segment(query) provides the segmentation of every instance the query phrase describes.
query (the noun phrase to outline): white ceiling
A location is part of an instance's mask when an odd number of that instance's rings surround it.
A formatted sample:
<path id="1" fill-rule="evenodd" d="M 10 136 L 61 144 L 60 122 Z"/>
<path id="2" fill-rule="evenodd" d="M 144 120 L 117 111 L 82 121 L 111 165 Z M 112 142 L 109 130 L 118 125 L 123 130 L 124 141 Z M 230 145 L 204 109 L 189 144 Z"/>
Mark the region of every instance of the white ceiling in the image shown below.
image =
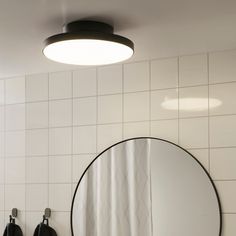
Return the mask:
<path id="1" fill-rule="evenodd" d="M 157 58 L 211 51 L 236 48 L 236 0 L 155 0 L 151 1 L 147 0 L 41 0 L 0 0 L 0 77 L 6 77 L 18 75 L 44 72 L 49 71 L 58 71 L 79 68 L 74 66 L 69 66 L 51 62 L 42 55 L 43 40 L 49 36 L 62 32 L 62 24 L 75 20 L 85 18 L 105 21 L 114 25 L 115 29 L 115 33 L 128 37 L 135 42 L 135 55 L 131 60 L 136 61 L 146 59 Z"/>

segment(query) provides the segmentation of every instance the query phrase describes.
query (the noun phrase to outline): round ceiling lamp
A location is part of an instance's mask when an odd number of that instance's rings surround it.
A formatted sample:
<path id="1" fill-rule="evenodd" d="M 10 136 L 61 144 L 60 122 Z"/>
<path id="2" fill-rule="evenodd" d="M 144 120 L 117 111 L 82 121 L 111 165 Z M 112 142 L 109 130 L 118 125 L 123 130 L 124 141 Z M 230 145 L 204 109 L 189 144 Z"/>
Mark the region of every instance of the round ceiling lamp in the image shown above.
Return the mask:
<path id="1" fill-rule="evenodd" d="M 65 26 L 65 32 L 60 34 L 54 35 L 50 37 L 45 40 L 45 46 L 43 50 L 44 55 L 48 58 L 54 61 L 67 64 L 78 65 L 103 65 L 117 63 L 129 59 L 133 55 L 134 51 L 134 45 L 132 41 L 127 38 L 123 37 L 119 35 L 113 34 L 113 27 L 110 25 L 105 23 L 94 21 L 76 21 L 70 23 Z"/>

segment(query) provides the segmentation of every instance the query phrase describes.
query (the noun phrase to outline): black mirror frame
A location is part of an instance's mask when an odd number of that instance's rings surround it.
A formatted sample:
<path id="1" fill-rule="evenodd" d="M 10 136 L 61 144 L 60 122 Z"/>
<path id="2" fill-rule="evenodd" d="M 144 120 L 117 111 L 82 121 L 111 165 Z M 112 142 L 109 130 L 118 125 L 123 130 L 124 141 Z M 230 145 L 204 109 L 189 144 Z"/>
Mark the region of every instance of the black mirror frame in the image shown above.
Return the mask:
<path id="1" fill-rule="evenodd" d="M 210 175 L 206 169 L 200 162 L 200 161 L 195 158 L 190 152 L 178 145 L 170 141 L 164 139 L 152 137 L 133 137 L 135 138 L 131 138 L 120 141 L 110 146 L 104 150 L 93 159 L 93 160 L 88 166 L 85 170 L 80 178 L 79 182 L 77 184 L 76 188 L 75 188 L 72 200 L 70 217 L 71 233 L 72 236 L 74 236 L 73 227 L 73 209 L 75 198 L 79 185 L 87 171 L 94 162 L 104 153 L 111 148 L 122 143 L 133 140 L 144 139 L 152 139 L 166 142 L 167 143 L 171 144 L 181 149 L 187 153 L 201 166 L 205 173 L 208 177 L 214 189 L 217 199 L 219 211 L 220 226 L 219 227 L 219 236 L 221 236 L 222 232 L 222 208 L 219 195 L 216 187 Z"/>

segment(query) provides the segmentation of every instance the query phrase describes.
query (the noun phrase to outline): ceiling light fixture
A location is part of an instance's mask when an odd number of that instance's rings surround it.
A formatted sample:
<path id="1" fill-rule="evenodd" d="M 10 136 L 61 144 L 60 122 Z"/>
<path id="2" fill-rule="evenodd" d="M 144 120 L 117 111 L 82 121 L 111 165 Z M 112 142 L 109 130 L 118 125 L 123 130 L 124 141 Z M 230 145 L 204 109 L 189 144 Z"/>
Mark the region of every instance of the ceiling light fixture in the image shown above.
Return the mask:
<path id="1" fill-rule="evenodd" d="M 67 64 L 78 65 L 102 65 L 111 64 L 123 61 L 129 59 L 133 55 L 134 51 L 134 45 L 132 41 L 127 38 L 114 34 L 113 33 L 113 27 L 110 25 L 105 23 L 94 21 L 77 21 L 66 24 L 65 28 L 64 33 L 54 35 L 50 37 L 45 40 L 45 46 L 43 50 L 44 55 L 48 58 L 54 61 Z"/>

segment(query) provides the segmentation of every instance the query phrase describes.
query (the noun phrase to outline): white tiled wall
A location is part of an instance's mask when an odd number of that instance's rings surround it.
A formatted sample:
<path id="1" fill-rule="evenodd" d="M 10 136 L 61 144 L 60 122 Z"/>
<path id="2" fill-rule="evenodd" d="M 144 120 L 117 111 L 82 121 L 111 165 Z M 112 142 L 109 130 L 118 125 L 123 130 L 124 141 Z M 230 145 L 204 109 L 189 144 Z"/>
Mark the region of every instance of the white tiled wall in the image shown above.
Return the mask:
<path id="1" fill-rule="evenodd" d="M 82 69 L 78 71 L 57 72 L 48 74 L 30 75 L 0 80 L 0 228 L 2 232 L 12 207 L 17 207 L 20 211 L 18 222 L 24 230 L 26 236 L 32 235 L 35 227 L 42 219 L 44 208 L 50 207 L 53 212 L 50 221 L 57 231 L 59 236 L 70 236 L 69 218 L 71 201 L 74 187 L 86 167 L 97 154 L 108 146 L 123 139 L 139 136 L 152 136 L 167 139 L 176 143 L 187 149 L 196 156 L 210 173 L 218 188 L 222 203 L 224 224 L 223 231 L 223 236 L 232 236 L 236 234 L 235 224 L 236 220 L 236 51 L 225 51 L 212 53 L 146 61 L 129 64 L 95 68 Z M 187 111 L 183 109 L 182 98 L 205 98 L 204 105 L 206 110 Z M 170 111 L 163 107 L 162 103 L 174 98 L 176 108 Z M 222 103 L 220 107 L 210 108 L 209 98 L 219 99 Z"/>

